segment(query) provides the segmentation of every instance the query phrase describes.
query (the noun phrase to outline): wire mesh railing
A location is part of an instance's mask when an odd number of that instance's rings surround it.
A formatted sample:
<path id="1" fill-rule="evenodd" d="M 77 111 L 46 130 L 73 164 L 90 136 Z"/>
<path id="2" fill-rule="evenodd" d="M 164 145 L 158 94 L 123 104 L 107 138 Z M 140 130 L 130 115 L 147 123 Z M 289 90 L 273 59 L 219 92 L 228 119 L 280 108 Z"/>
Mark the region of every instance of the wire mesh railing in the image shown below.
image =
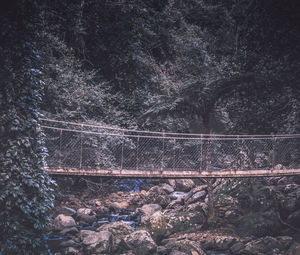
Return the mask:
<path id="1" fill-rule="evenodd" d="M 45 134 L 45 144 L 48 150 L 47 164 L 49 168 L 72 168 L 84 170 L 94 169 L 138 170 L 142 171 L 163 170 L 181 171 L 186 170 L 193 171 L 228 170 L 275 169 L 279 167 L 289 169 L 300 169 L 300 135 L 296 134 L 276 135 L 244 135 L 188 134 L 153 132 L 122 129 L 102 126 L 81 124 L 43 119 L 42 127 Z"/>

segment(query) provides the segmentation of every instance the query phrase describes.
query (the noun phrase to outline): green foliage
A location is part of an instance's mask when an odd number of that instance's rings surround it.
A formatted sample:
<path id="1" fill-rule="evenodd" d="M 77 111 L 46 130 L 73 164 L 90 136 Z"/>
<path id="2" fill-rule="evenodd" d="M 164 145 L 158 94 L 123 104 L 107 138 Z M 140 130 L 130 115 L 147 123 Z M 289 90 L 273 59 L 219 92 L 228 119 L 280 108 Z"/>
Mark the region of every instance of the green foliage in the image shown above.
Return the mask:
<path id="1" fill-rule="evenodd" d="M 35 2 L 24 1 L 19 3 L 14 1 L 1 12 L 1 31 L 0 50 L 1 68 L 0 75 L 1 79 L 0 100 L 0 138 L 1 142 L 0 149 L 0 235 L 0 254 L 39 254 L 46 251 L 44 233 L 48 220 L 46 213 L 53 205 L 54 196 L 53 191 L 54 183 L 48 175 L 44 172 L 46 149 L 43 145 L 43 134 L 38 123 L 39 117 L 38 106 L 41 102 L 43 86 L 40 75 L 41 71 L 38 65 L 39 53 L 37 46 L 38 41 L 35 37 L 35 24 L 33 23 L 37 8 Z"/>
<path id="2" fill-rule="evenodd" d="M 274 5 L 271 0 L 257 1 L 190 1 L 152 1 L 146 0 L 125 1 L 118 4 L 113 1 L 78 1 L 69 2 L 63 1 L 54 1 L 46 2 L 41 11 L 43 22 L 42 29 L 45 36 L 43 50 L 47 60 L 45 66 L 46 97 L 42 107 L 47 116 L 75 120 L 92 120 L 126 127 L 189 132 L 203 132 L 210 123 L 213 132 L 231 133 L 236 132 L 248 133 L 295 132 L 295 124 L 299 110 L 299 46 L 297 32 L 299 23 L 295 18 L 299 7 L 294 0 L 286 4 L 276 0 Z M 288 101 L 288 107 L 281 109 L 279 114 L 274 114 L 280 104 Z M 271 109 L 265 118 L 262 114 L 255 116 L 255 112 L 263 113 L 265 109 Z M 243 79 L 251 74 L 252 79 Z"/>

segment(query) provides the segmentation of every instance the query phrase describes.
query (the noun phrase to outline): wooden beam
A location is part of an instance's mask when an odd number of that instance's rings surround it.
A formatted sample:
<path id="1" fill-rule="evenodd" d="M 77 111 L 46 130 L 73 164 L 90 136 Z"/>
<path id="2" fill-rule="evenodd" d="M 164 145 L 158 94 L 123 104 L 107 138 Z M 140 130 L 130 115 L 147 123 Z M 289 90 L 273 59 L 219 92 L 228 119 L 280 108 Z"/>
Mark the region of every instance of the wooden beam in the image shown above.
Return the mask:
<path id="1" fill-rule="evenodd" d="M 278 169 L 274 170 L 264 169 L 242 170 L 227 169 L 225 170 L 207 170 L 203 171 L 195 170 L 182 170 L 178 171 L 170 170 L 132 170 L 128 169 L 124 170 L 113 169 L 109 170 L 101 169 L 87 169 L 65 168 L 48 168 L 44 170 L 50 174 L 57 175 L 69 175 L 92 176 L 112 177 L 141 178 L 229 178 L 252 177 L 260 177 L 283 176 L 287 176 L 300 175 L 300 169 Z"/>

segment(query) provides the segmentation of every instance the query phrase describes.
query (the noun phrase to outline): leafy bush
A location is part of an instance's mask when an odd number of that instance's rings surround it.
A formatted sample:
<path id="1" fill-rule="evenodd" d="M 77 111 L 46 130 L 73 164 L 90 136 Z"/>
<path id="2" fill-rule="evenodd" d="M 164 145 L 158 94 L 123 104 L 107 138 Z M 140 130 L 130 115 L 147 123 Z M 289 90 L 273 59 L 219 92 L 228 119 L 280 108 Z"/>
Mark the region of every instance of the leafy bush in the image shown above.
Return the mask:
<path id="1" fill-rule="evenodd" d="M 35 37 L 35 26 L 28 17 L 34 17 L 36 6 L 28 1 L 20 1 L 16 4 L 13 0 L 0 16 L 1 32 L 0 49 L 0 78 L 1 82 L 0 95 L 0 209 L 0 254 L 39 254 L 47 252 L 43 236 L 48 220 L 46 213 L 53 205 L 54 195 L 53 190 L 54 182 L 44 171 L 46 150 L 43 144 L 43 136 L 38 121 L 39 115 L 38 108 L 41 98 L 43 83 L 40 79 L 41 72 L 38 68 L 40 57 L 37 48 L 37 41 Z"/>

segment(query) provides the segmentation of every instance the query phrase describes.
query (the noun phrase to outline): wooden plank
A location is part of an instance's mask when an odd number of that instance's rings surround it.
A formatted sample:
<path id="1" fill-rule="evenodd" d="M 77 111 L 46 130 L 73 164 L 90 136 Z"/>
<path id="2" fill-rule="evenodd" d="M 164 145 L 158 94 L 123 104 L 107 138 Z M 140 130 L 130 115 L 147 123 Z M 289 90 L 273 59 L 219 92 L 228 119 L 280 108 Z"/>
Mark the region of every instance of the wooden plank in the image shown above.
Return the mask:
<path id="1" fill-rule="evenodd" d="M 260 177 L 283 176 L 287 176 L 300 175 L 300 169 L 280 169 L 276 170 L 268 169 L 238 170 L 233 169 L 204 171 L 194 170 L 193 171 L 189 170 L 174 171 L 174 170 L 133 170 L 124 170 L 113 169 L 109 170 L 101 169 L 89 169 L 61 168 L 48 168 L 44 170 L 50 174 L 57 175 L 69 175 L 92 176 L 112 177 L 147 178 L 228 178 L 251 177 Z"/>

